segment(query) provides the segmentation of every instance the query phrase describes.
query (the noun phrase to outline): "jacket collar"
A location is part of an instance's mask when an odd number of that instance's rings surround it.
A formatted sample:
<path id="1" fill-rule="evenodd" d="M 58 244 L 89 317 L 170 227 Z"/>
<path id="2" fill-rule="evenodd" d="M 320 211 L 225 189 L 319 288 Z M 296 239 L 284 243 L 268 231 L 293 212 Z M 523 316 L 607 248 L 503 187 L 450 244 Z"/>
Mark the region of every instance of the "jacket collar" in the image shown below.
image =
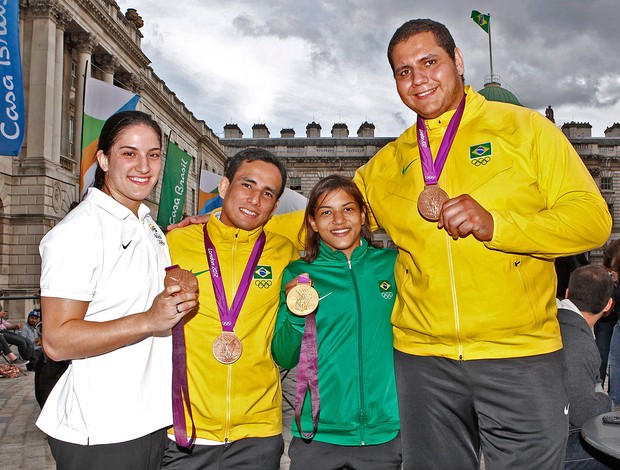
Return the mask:
<path id="1" fill-rule="evenodd" d="M 263 230 L 262 226 L 254 230 L 250 231 L 243 230 L 239 228 L 225 225 L 220 220 L 221 211 L 216 211 L 211 213 L 207 228 L 209 235 L 216 244 L 218 239 L 219 240 L 231 242 L 235 241 L 238 243 L 249 243 L 254 244 Z"/>
<path id="2" fill-rule="evenodd" d="M 343 252 L 338 250 L 334 250 L 328 246 L 321 240 L 319 247 L 319 255 L 317 259 L 320 258 L 328 261 L 347 262 L 347 257 Z M 351 255 L 351 261 L 356 260 L 364 256 L 368 248 L 368 242 L 362 237 L 360 246 L 356 247 L 353 251 Z"/>

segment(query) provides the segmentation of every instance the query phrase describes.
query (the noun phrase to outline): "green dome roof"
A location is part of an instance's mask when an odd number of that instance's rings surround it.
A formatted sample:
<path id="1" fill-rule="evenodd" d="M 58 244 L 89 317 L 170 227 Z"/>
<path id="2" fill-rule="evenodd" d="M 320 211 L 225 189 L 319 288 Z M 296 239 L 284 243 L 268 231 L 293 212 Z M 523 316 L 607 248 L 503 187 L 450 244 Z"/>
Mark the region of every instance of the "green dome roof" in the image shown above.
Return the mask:
<path id="1" fill-rule="evenodd" d="M 495 82 L 490 82 L 485 84 L 483 89 L 479 90 L 478 93 L 482 94 L 487 100 L 492 101 L 496 101 L 514 104 L 519 106 L 523 106 L 519 101 L 515 95 L 509 91 L 501 87 L 499 83 Z"/>

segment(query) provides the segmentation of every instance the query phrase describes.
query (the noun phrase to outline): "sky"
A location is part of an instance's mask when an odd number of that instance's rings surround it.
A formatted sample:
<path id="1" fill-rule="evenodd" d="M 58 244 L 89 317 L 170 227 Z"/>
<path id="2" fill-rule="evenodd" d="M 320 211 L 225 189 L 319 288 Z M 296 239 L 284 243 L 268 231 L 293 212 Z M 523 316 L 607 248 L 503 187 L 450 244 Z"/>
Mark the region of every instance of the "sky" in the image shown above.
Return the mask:
<path id="1" fill-rule="evenodd" d="M 236 123 L 247 137 L 251 137 L 254 123 L 266 123 L 272 137 L 279 137 L 282 128 L 294 128 L 296 137 L 305 137 L 307 124 L 314 121 L 322 125 L 322 136 L 330 136 L 333 123 L 347 122 L 350 137 L 355 137 L 363 121 L 374 123 L 376 137 L 396 137 L 415 122 L 415 114 L 400 101 L 386 56 L 387 45 L 394 31 L 410 18 L 430 18 L 445 24 L 451 32 L 464 57 L 466 83 L 480 91 L 490 73 L 488 34 L 471 19 L 472 9 L 491 15 L 493 73 L 501 78 L 501 85 L 515 94 L 523 105 L 542 112 L 551 104 L 557 125 L 572 121 L 591 123 L 593 137 L 602 137 L 606 128 L 620 120 L 620 5 L 617 0 L 295 0 L 177 0 L 173 2 L 157 0 L 116 0 L 122 12 L 134 7 L 144 21 L 142 47 L 156 73 L 198 119 L 203 120 L 221 138 L 225 124 Z"/>

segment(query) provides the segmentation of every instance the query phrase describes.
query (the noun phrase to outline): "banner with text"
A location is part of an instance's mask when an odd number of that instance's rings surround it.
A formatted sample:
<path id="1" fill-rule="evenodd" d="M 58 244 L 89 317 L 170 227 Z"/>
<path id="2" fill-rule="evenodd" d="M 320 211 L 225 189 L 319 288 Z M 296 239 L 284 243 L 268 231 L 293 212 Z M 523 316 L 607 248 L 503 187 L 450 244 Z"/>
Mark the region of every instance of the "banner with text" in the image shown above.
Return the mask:
<path id="1" fill-rule="evenodd" d="M 140 96 L 132 92 L 91 77 L 87 77 L 85 85 L 85 91 L 82 133 L 82 143 L 80 169 L 80 198 L 85 194 L 94 181 L 96 166 L 95 156 L 97 151 L 99 135 L 106 120 L 117 112 L 136 109 Z"/>
<path id="2" fill-rule="evenodd" d="M 191 163 L 192 157 L 180 148 L 174 142 L 169 141 L 167 151 L 157 221 L 158 225 L 165 228 L 170 224 L 178 223 L 182 219 L 186 196 L 186 189 L 188 173 Z"/>
<path id="3" fill-rule="evenodd" d="M 22 146 L 25 131 L 24 106 L 24 96 L 18 25 L 18 16 L 19 2 L 14 0 L 8 1 L 0 1 L 0 155 L 18 156 Z"/>

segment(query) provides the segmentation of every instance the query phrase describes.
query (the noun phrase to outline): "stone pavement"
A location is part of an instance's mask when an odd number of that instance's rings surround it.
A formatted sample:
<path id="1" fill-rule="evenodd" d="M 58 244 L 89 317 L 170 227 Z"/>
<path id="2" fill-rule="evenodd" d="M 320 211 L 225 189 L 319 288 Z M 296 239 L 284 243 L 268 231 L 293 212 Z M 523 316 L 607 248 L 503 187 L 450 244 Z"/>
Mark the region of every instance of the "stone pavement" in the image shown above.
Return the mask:
<path id="1" fill-rule="evenodd" d="M 35 425 L 40 409 L 34 394 L 34 372 L 25 372 L 26 375 L 15 379 L 0 378 L 0 470 L 55 470 L 56 467 L 44 434 Z M 283 408 L 284 437 L 286 449 L 291 438 L 290 428 L 294 413 L 293 409 L 284 399 Z M 295 390 L 295 370 L 291 372 L 283 381 L 284 394 L 294 403 Z M 289 460 L 285 452 L 281 464 L 281 470 L 289 470 Z"/>

